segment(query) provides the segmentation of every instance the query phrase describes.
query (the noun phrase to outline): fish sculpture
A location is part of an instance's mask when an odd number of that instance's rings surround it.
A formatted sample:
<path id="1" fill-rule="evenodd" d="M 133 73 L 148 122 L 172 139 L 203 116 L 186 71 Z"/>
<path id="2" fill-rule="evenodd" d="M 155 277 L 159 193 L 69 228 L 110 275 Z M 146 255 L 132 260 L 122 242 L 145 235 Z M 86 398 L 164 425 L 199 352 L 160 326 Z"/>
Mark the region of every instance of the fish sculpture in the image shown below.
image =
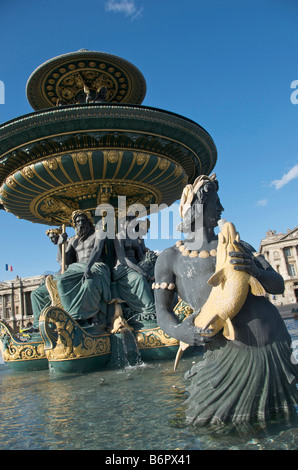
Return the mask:
<path id="1" fill-rule="evenodd" d="M 252 294 L 256 296 L 264 296 L 266 291 L 255 277 L 245 271 L 238 271 L 234 269 L 234 265 L 230 263 L 231 258 L 229 252 L 242 252 L 241 247 L 235 242 L 240 242 L 240 237 L 234 225 L 230 222 L 225 222 L 222 227 L 221 231 L 218 235 L 218 242 L 215 273 L 209 279 L 207 283 L 213 287 L 208 298 L 194 321 L 195 326 L 199 328 L 205 336 L 213 336 L 223 329 L 223 335 L 229 340 L 235 340 L 235 332 L 231 320 L 238 314 L 245 302 L 250 288 Z M 174 370 L 176 370 L 179 361 L 188 344 L 181 342 L 175 359 Z"/>

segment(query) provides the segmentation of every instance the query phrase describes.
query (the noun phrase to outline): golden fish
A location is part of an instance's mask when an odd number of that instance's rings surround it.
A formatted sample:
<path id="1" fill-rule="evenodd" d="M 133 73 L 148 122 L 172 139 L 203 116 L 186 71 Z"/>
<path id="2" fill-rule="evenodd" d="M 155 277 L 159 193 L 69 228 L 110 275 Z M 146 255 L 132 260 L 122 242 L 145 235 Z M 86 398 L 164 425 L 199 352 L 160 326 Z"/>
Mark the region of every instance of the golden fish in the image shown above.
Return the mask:
<path id="1" fill-rule="evenodd" d="M 256 296 L 261 296 L 265 295 L 265 290 L 256 278 L 244 271 L 236 271 L 230 261 L 229 252 L 242 252 L 241 248 L 235 243 L 240 241 L 239 235 L 232 223 L 225 222 L 218 236 L 218 243 L 215 274 L 209 278 L 208 283 L 213 287 L 207 300 L 196 318 L 194 322 L 195 326 L 203 330 L 209 329 L 210 333 L 204 331 L 203 335 L 210 336 L 216 335 L 223 328 L 223 335 L 230 340 L 235 340 L 235 332 L 231 320 L 238 314 L 245 302 L 250 288 L 252 294 Z M 174 368 L 175 371 L 184 350 L 190 345 L 180 341 L 179 349 L 177 353 Z"/>

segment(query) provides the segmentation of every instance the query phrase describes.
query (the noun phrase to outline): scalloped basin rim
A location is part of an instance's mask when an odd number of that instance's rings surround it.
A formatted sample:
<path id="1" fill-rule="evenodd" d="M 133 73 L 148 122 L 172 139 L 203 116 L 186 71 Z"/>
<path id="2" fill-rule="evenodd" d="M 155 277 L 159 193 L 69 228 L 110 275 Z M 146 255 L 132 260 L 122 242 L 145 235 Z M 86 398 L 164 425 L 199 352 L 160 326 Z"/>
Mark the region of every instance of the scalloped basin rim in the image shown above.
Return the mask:
<path id="1" fill-rule="evenodd" d="M 88 105 L 84 104 L 78 104 L 61 106 L 54 108 L 47 108 L 42 110 L 36 111 L 31 112 L 12 119 L 0 125 L 0 131 L 7 126 L 11 125 L 29 118 L 44 114 L 60 112 L 58 111 L 63 110 L 72 110 L 76 108 L 82 109 L 95 108 L 99 108 L 104 107 L 113 109 L 114 108 L 131 108 L 133 109 L 154 111 L 159 113 L 163 113 L 183 120 L 192 124 L 197 127 L 212 139 L 211 135 L 207 132 L 204 128 L 194 121 L 186 117 L 176 113 L 158 108 L 148 106 L 140 105 L 129 104 L 121 103 L 123 104 L 112 103 L 89 103 Z M 1 136 L 0 139 L 1 142 Z"/>

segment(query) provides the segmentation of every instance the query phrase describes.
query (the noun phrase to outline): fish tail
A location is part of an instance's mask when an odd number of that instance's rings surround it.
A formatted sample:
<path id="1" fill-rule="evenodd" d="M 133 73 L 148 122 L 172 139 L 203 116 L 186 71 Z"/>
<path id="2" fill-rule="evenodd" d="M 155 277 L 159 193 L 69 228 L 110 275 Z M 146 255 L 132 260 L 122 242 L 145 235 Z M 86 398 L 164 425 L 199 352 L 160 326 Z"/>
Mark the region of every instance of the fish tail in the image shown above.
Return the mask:
<path id="1" fill-rule="evenodd" d="M 223 335 L 229 340 L 235 340 L 235 331 L 231 321 L 230 318 L 227 318 L 224 325 L 223 331 Z"/>
<path id="2" fill-rule="evenodd" d="M 181 341 L 180 340 L 179 348 L 176 355 L 174 366 L 174 371 L 176 371 L 178 364 L 184 352 L 189 346 L 188 344 Z"/>

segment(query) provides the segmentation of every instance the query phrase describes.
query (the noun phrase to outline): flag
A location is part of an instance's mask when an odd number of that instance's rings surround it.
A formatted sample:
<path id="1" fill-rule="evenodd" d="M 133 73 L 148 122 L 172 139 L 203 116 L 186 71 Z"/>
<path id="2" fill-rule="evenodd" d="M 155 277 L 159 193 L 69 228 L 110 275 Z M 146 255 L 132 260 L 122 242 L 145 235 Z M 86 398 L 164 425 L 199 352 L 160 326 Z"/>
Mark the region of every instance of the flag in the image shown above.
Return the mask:
<path id="1" fill-rule="evenodd" d="M 6 264 L 5 267 L 6 271 L 13 271 L 13 267 L 10 265 Z"/>

